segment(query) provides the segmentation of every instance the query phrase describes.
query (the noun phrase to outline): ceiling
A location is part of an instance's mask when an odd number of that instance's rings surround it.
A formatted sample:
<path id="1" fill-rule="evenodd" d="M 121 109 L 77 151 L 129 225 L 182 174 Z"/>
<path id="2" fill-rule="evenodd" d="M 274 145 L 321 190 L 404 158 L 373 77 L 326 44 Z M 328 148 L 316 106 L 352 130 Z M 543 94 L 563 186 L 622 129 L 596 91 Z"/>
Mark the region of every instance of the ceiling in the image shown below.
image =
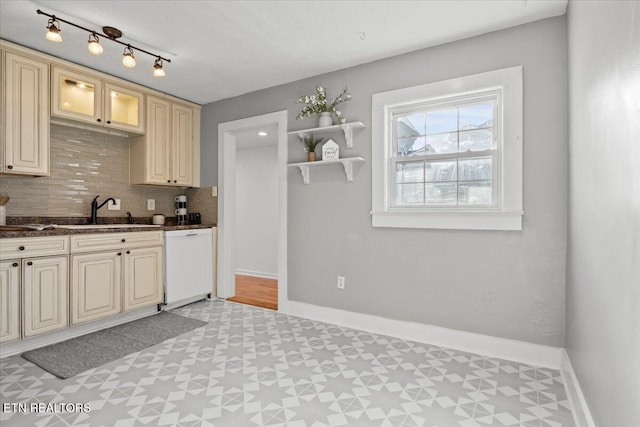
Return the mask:
<path id="1" fill-rule="evenodd" d="M 197 103 L 202 104 L 392 56 L 565 13 L 568 0 L 538 0 L 342 1 L 203 1 L 102 0 L 82 1 L 58 0 L 1 0 L 0 5 L 0 38 L 42 51 Z M 166 78 L 152 77 L 153 58 L 141 53 L 136 54 L 138 65 L 131 70 L 121 64 L 123 46 L 107 41 L 103 42 L 105 53 L 99 57 L 90 56 L 86 48 L 88 33 L 61 23 L 63 44 L 45 41 L 47 17 L 35 14 L 37 9 L 95 30 L 107 25 L 119 28 L 124 34 L 121 40 L 171 59 L 171 63 L 165 65 Z"/>
<path id="2" fill-rule="evenodd" d="M 256 128 L 243 129 L 235 132 L 234 135 L 236 138 L 236 149 L 240 150 L 256 148 L 262 148 L 268 146 L 276 146 L 278 142 L 277 126 L 273 125 Z M 263 132 L 267 135 L 259 135 L 258 132 Z"/>

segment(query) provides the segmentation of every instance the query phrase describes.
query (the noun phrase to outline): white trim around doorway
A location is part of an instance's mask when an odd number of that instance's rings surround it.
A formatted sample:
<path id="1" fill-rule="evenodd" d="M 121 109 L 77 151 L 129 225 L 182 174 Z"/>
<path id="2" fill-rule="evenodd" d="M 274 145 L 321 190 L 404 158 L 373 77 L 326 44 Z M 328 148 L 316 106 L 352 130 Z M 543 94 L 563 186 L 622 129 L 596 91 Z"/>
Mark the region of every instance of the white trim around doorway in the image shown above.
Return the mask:
<path id="1" fill-rule="evenodd" d="M 235 244 L 233 236 L 235 235 L 235 194 L 236 138 L 234 134 L 240 130 L 277 125 L 278 141 L 278 269 L 277 273 L 278 285 L 278 311 L 286 311 L 287 295 L 287 162 L 288 158 L 287 133 L 287 110 L 265 114 L 218 124 L 218 248 L 217 297 L 226 299 L 235 295 Z"/>

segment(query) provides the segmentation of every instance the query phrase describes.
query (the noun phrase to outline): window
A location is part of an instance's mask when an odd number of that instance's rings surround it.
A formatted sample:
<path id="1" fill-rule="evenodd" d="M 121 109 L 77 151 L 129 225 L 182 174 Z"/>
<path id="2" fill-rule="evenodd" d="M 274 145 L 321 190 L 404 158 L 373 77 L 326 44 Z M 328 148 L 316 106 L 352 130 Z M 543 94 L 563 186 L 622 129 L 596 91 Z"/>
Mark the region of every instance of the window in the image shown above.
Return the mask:
<path id="1" fill-rule="evenodd" d="M 373 150 L 373 227 L 388 227 L 520 230 L 522 221 L 522 72 L 521 66 L 463 77 L 373 95 L 372 128 Z"/>

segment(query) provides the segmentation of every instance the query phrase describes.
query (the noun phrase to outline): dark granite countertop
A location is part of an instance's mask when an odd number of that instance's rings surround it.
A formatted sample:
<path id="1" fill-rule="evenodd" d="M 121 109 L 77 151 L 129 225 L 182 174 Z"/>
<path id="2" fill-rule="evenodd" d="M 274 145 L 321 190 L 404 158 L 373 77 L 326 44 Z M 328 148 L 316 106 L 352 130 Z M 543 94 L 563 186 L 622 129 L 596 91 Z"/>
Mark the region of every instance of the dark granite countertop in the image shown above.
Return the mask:
<path id="1" fill-rule="evenodd" d="M 81 229 L 49 228 L 40 231 L 30 229 L 22 228 L 21 225 L 28 224 L 47 224 L 68 225 L 81 225 L 88 224 L 88 218 L 33 217 L 7 217 L 7 226 L 0 226 L 0 238 L 35 237 L 53 236 L 79 234 L 119 233 L 124 232 L 155 231 L 164 231 L 194 229 L 212 228 L 217 224 L 199 224 L 177 225 L 174 218 L 168 218 L 164 226 L 151 226 L 151 218 L 133 218 L 133 223 L 139 226 L 133 227 L 104 228 L 104 225 L 111 224 L 127 224 L 127 218 L 99 218 L 98 224 L 103 226 L 103 228 L 85 228 Z M 140 225 L 150 225 L 147 227 L 141 227 Z"/>

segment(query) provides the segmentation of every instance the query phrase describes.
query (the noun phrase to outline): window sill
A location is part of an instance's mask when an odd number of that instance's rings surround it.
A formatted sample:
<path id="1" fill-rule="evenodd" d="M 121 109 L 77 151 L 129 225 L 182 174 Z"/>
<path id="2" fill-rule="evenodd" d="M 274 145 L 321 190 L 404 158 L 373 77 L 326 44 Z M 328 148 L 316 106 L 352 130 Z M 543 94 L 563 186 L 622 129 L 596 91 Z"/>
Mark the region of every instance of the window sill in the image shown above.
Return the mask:
<path id="1" fill-rule="evenodd" d="M 499 211 L 489 212 L 469 211 L 423 212 L 392 212 L 386 211 L 372 212 L 372 227 L 402 228 L 439 229 L 482 230 L 497 230 L 518 231 L 522 230 L 522 211 Z"/>

